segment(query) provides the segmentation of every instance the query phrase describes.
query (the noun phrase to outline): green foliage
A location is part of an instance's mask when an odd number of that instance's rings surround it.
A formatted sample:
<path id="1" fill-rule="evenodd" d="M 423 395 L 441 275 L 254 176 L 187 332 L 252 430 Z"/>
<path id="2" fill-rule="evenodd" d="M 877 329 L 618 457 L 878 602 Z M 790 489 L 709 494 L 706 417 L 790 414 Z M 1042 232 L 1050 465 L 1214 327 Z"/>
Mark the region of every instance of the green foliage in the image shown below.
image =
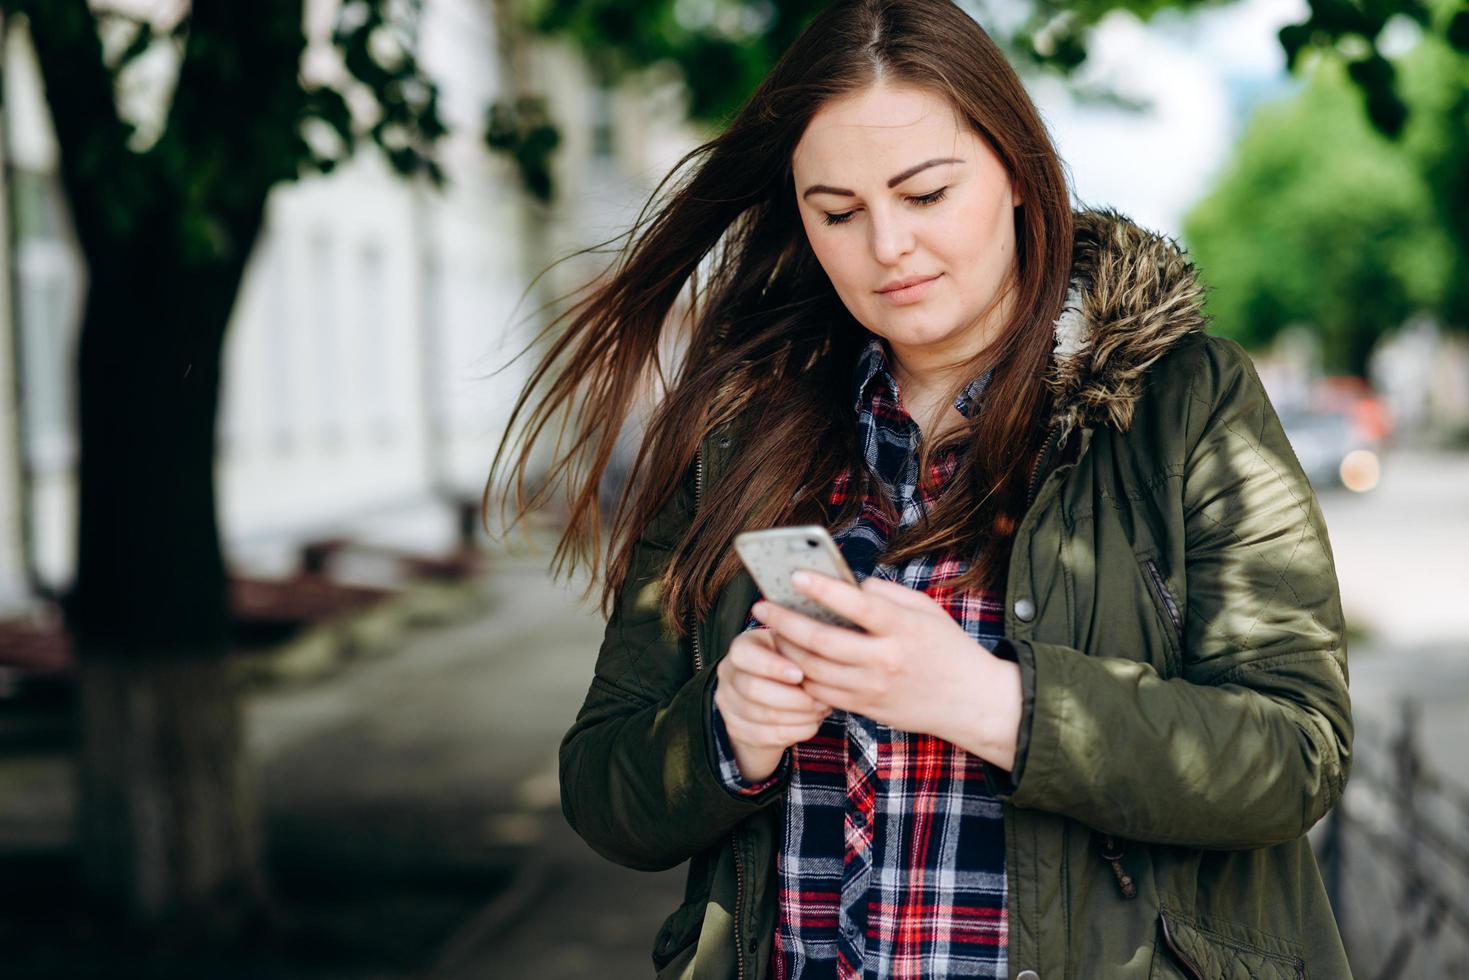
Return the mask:
<path id="1" fill-rule="evenodd" d="M 510 0 L 524 30 L 567 38 L 577 47 L 600 84 L 613 84 L 630 72 L 661 64 L 673 65 L 686 83 L 690 119 L 715 127 L 723 123 L 738 109 L 779 57 L 818 12 L 828 4 L 822 0 L 696 0 L 526 0 Z M 554 196 L 550 158 L 561 138 L 541 96 L 527 96 L 491 106 L 487 119 L 486 145 L 512 159 L 528 193 L 546 202 Z"/>
<path id="2" fill-rule="evenodd" d="M 526 96 L 511 102 L 497 101 L 490 106 L 485 136 L 486 145 L 492 150 L 508 155 L 516 165 L 524 187 L 541 202 L 550 202 L 554 193 L 551 171 L 551 157 L 560 142 L 560 133 L 551 122 L 544 97 Z"/>
<path id="3" fill-rule="evenodd" d="M 88 261 L 110 261 L 114 249 L 126 250 L 142 229 L 170 228 L 169 254 L 187 268 L 240 263 L 252 247 L 265 197 L 273 186 L 312 172 L 327 172 L 350 156 L 364 137 L 380 148 L 398 174 L 444 181 L 433 149 L 446 130 L 439 113 L 437 88 L 423 72 L 414 53 L 422 0 L 345 0 L 332 35 L 351 84 L 365 90 L 376 117 L 361 124 L 352 117 L 345 92 L 331 86 L 306 84 L 300 71 L 305 45 L 301 0 L 260 0 L 251 4 L 200 3 L 164 30 L 114 11 L 94 14 L 84 0 L 0 0 L 0 11 L 23 16 L 36 49 L 60 145 L 62 178 Z M 175 44 L 181 51 L 180 74 L 163 130 L 149 146 L 135 146 L 137 128 L 118 113 L 114 94 L 128 65 L 158 44 Z M 109 57 L 98 34 L 102 19 L 132 27 L 127 44 Z"/>
<path id="4" fill-rule="evenodd" d="M 1311 323 L 1320 333 L 1331 368 L 1361 374 L 1373 343 L 1418 308 L 1438 308 L 1445 293 L 1454 251 L 1436 217 L 1432 191 L 1409 154 L 1368 125 L 1343 66 L 1326 60 L 1318 65 L 1304 91 L 1291 101 L 1258 112 L 1238 146 L 1236 158 L 1215 189 L 1187 218 L 1184 235 L 1210 289 L 1208 306 L 1218 329 L 1248 345 L 1264 343 L 1293 322 Z"/>
<path id="5" fill-rule="evenodd" d="M 442 184 L 445 176 L 430 150 L 447 131 L 439 114 L 439 89 L 423 71 L 416 56 L 418 27 L 422 14 L 423 0 L 346 0 L 339 9 L 332 39 L 352 77 L 371 93 L 380 113 L 367 132 L 400 176 L 423 173 L 437 186 Z M 352 142 L 342 125 L 343 115 L 335 104 L 327 115 L 319 117 L 340 134 L 350 150 Z"/>
<path id="6" fill-rule="evenodd" d="M 526 24 L 531 30 L 570 38 L 609 82 L 626 71 L 661 62 L 675 64 L 688 85 L 692 118 L 717 125 L 744 100 L 798 33 L 828 4 L 826 0 L 708 0 L 525 0 Z M 1343 57 L 1374 126 L 1387 136 L 1400 134 L 1408 113 L 1391 64 L 1376 47 L 1384 27 L 1397 15 L 1427 27 L 1439 0 L 1309 0 L 1306 20 L 1280 30 L 1280 41 L 1293 70 L 1308 50 Z M 1007 37 L 995 32 L 997 42 L 1030 63 L 1069 74 L 1085 62 L 1091 31 L 1104 16 L 1116 10 L 1128 11 L 1145 21 L 1164 11 L 1189 12 L 1226 5 L 1232 0 L 1028 0 L 1020 27 Z M 1460 50 L 1469 52 L 1469 0 L 1447 0 L 1457 8 L 1447 33 Z M 978 7 L 982 22 L 991 27 L 982 5 L 960 2 L 963 7 Z"/>
<path id="7" fill-rule="evenodd" d="M 1450 267 L 1441 312 L 1446 323 L 1469 328 L 1469 61 L 1462 45 L 1450 35 L 1463 16 L 1443 17 L 1444 33 L 1429 33 L 1399 68 L 1413 114 L 1403 138 L 1403 148 L 1431 191 L 1435 219 L 1451 242 Z"/>
<path id="8" fill-rule="evenodd" d="M 614 81 L 628 71 L 666 62 L 676 66 L 689 87 L 689 115 L 696 120 L 716 125 L 728 118 L 745 100 L 783 52 L 826 4 L 826 0 L 783 0 L 779 4 L 766 0 L 645 0 L 636 4 L 618 0 L 544 0 L 526 11 L 527 26 L 534 31 L 567 37 L 577 45 L 603 81 Z"/>
<path id="9" fill-rule="evenodd" d="M 1295 70 L 1309 51 L 1344 58 L 1372 124 L 1383 134 L 1395 138 L 1405 125 L 1408 109 L 1399 90 L 1393 66 L 1378 50 L 1379 37 L 1390 20 L 1402 16 L 1426 28 L 1440 0 L 1308 0 L 1309 14 L 1303 22 L 1282 28 L 1278 35 L 1290 69 Z M 1090 32 L 1105 15 L 1115 10 L 1126 10 L 1145 21 L 1163 11 L 1188 12 L 1227 4 L 1231 0 L 1031 0 L 1030 13 L 1010 45 L 1035 63 L 1071 72 L 1085 60 Z M 1469 36 L 1469 7 L 1457 14 L 1458 30 Z M 1451 0 L 1462 7 L 1462 0 Z"/>

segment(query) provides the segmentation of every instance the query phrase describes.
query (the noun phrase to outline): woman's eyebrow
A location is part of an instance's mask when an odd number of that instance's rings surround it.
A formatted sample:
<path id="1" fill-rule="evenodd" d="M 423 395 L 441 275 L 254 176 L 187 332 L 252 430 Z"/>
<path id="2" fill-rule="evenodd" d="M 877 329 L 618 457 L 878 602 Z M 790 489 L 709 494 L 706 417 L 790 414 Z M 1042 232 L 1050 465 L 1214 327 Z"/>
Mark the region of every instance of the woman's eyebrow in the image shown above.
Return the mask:
<path id="1" fill-rule="evenodd" d="M 961 163 L 966 162 L 961 158 L 935 158 L 913 166 L 888 179 L 887 187 L 892 188 L 927 168 L 938 165 L 950 163 Z M 825 193 L 843 196 L 855 196 L 855 192 L 848 189 L 839 188 L 828 185 L 817 184 L 809 187 L 801 194 L 803 199 L 815 193 Z"/>

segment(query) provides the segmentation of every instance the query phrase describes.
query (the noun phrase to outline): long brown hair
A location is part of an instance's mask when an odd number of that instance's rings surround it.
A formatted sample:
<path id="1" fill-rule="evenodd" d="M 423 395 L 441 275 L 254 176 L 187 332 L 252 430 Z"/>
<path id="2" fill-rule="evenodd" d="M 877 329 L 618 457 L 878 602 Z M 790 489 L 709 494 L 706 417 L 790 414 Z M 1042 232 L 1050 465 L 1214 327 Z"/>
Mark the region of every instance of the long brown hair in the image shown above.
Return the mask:
<path id="1" fill-rule="evenodd" d="M 880 81 L 920 86 L 947 97 L 959 115 L 988 142 L 1014 181 L 1023 204 L 1015 209 L 1016 257 L 1008 322 L 962 378 L 995 368 L 978 412 L 924 453 L 968 446 L 940 501 L 925 519 L 893 535 L 881 557 L 892 563 L 935 551 L 959 555 L 970 562 L 954 589 L 1001 586 L 1017 521 L 1027 502 L 1030 459 L 1041 442 L 1050 399 L 1044 380 L 1071 268 L 1072 212 L 1065 176 L 1046 129 L 1013 68 L 981 26 L 949 0 L 846 0 L 824 9 L 786 52 L 724 131 L 687 154 L 653 192 L 613 269 L 543 332 L 572 317 L 529 377 L 510 416 L 511 429 L 543 379 L 551 384 L 524 422 L 515 483 L 521 517 L 564 478 L 571 513 L 554 558 L 590 559 L 594 583 L 600 532 L 598 488 L 630 404 L 654 377 L 665 388 L 614 514 L 602 600 L 605 615 L 622 589 L 639 536 L 679 487 L 705 434 L 751 410 L 759 450 L 736 453 L 723 480 L 706 488 L 697 515 L 661 572 L 661 611 L 666 625 L 683 635 L 682 610 L 702 617 L 740 565 L 730 543 L 739 530 L 813 521 L 835 528 L 856 514 L 857 492 L 837 514 L 826 513 L 829 488 L 843 471 L 858 490 L 870 479 L 856 438 L 850 375 L 869 333 L 846 310 L 809 246 L 795 203 L 790 157 L 812 117 L 825 103 Z M 550 475 L 528 503 L 523 489 L 534 442 L 560 413 L 563 420 Z M 688 288 L 687 347 L 676 375 L 665 377 L 660 347 L 684 289 Z M 481 509 L 486 512 L 505 443 L 493 461 Z M 574 432 L 568 449 L 559 452 L 567 424 Z M 682 171 L 668 196 L 654 208 L 662 190 Z"/>

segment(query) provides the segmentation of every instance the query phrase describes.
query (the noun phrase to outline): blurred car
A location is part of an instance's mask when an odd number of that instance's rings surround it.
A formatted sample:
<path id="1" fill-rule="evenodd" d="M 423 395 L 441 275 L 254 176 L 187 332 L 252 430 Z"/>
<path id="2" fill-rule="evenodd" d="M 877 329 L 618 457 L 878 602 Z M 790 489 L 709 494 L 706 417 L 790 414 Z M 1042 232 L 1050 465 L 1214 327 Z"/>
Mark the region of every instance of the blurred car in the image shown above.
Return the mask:
<path id="1" fill-rule="evenodd" d="M 1318 491 L 1342 486 L 1340 470 L 1343 462 L 1350 453 L 1362 448 L 1354 437 L 1350 420 L 1342 414 L 1321 412 L 1307 409 L 1281 411 L 1280 420 L 1302 468 L 1313 488 Z"/>
<path id="2" fill-rule="evenodd" d="M 1308 479 L 1316 491 L 1341 488 L 1364 493 L 1376 486 L 1381 477 L 1382 453 L 1392 433 L 1391 418 L 1383 402 L 1362 379 L 1351 377 L 1328 377 L 1317 380 L 1306 403 L 1282 407 L 1278 417 Z"/>
<path id="3" fill-rule="evenodd" d="M 1378 396 L 1366 380 L 1358 376 L 1344 375 L 1322 377 L 1315 382 L 1311 391 L 1312 407 L 1319 411 L 1339 413 L 1348 416 L 1356 433 L 1360 438 L 1381 448 L 1392 436 L 1393 422 L 1385 400 Z"/>

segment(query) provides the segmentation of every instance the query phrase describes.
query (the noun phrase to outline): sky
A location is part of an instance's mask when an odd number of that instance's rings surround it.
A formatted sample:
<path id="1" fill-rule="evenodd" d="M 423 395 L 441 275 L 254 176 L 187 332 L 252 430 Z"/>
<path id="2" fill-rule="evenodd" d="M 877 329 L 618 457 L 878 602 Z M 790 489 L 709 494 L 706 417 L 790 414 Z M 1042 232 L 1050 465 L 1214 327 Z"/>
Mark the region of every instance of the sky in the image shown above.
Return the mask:
<path id="1" fill-rule="evenodd" d="M 1111 14 L 1095 29 L 1087 61 L 1076 77 L 1083 83 L 1105 84 L 1124 95 L 1151 103 L 1151 109 L 1142 113 L 1078 103 L 1059 80 L 1030 78 L 1026 82 L 1070 171 L 1075 196 L 1085 204 L 1113 206 L 1142 225 L 1181 238 L 1184 215 L 1192 204 L 1206 194 L 1255 104 L 1288 95 L 1300 82 L 1288 75 L 1277 33 L 1281 26 L 1303 21 L 1309 13 L 1305 0 L 1244 0 L 1227 6 L 1186 15 L 1162 14 L 1146 25 L 1124 11 Z"/>

